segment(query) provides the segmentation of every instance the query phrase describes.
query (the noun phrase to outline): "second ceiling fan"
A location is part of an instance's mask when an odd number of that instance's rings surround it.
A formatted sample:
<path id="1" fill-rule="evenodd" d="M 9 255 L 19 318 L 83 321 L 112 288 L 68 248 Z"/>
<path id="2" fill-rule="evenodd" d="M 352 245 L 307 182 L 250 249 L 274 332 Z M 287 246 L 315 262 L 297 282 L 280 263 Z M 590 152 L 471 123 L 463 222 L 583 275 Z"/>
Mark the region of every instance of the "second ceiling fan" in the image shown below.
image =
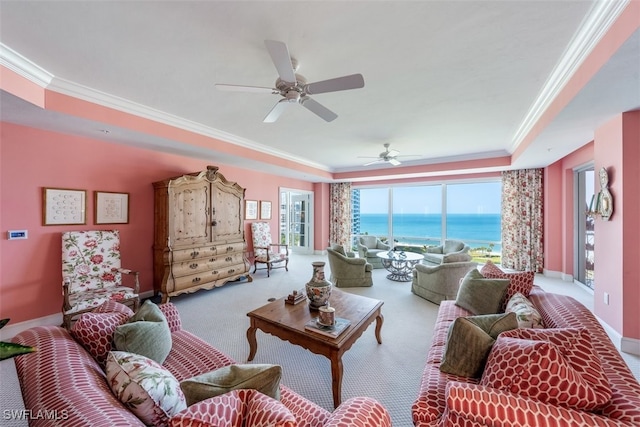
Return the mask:
<path id="1" fill-rule="evenodd" d="M 364 80 L 362 74 L 354 74 L 312 83 L 307 83 L 303 76 L 296 74 L 297 66 L 297 61 L 290 57 L 287 45 L 281 41 L 265 40 L 265 44 L 279 75 L 274 88 L 224 84 L 218 84 L 214 86 L 220 90 L 266 93 L 276 94 L 282 97 L 268 113 L 263 121 L 267 123 L 275 122 L 288 107 L 293 104 L 300 104 L 326 121 L 330 122 L 339 116 L 313 99 L 309 95 L 355 89 L 364 87 Z"/>

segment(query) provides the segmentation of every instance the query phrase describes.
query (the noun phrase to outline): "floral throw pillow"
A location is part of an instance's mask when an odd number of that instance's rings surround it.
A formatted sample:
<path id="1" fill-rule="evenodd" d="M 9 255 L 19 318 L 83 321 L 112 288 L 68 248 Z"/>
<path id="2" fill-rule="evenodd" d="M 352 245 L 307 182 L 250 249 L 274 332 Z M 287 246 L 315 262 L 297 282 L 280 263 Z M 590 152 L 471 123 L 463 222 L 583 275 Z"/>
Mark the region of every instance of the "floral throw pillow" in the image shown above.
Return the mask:
<path id="1" fill-rule="evenodd" d="M 532 302 L 521 293 L 517 293 L 510 298 L 505 309 L 505 313 L 515 312 L 519 328 L 529 328 L 540 329 L 545 328 L 541 315 Z"/>
<path id="2" fill-rule="evenodd" d="M 107 381 L 114 395 L 142 421 L 147 425 L 167 425 L 169 419 L 186 408 L 186 401 L 178 381 L 171 373 L 156 362 L 143 356 L 131 353 L 117 351 L 113 351 L 108 354 L 106 365 Z"/>

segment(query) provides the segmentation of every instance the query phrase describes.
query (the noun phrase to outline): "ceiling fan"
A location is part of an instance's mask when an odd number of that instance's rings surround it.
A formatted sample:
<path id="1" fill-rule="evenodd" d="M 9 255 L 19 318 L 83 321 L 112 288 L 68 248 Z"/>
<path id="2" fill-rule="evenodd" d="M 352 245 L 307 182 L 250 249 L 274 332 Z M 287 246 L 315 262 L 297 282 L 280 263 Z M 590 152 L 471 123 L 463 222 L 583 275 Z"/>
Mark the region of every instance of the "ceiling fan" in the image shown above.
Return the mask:
<path id="1" fill-rule="evenodd" d="M 386 142 L 384 145 L 385 151 L 381 152 L 378 157 L 374 160 L 364 164 L 363 166 L 367 166 L 379 163 L 388 163 L 394 166 L 400 165 L 401 163 L 397 158 L 400 154 L 400 152 L 394 149 L 389 150 L 390 144 Z M 420 157 L 417 155 L 407 155 L 401 157 Z M 362 156 L 361 156 L 361 158 L 367 158 Z"/>
<path id="2" fill-rule="evenodd" d="M 220 90 L 278 94 L 282 97 L 268 113 L 263 121 L 269 123 L 275 122 L 287 108 L 290 104 L 300 104 L 326 121 L 330 122 L 339 116 L 313 99 L 309 95 L 354 89 L 365 87 L 362 74 L 354 74 L 308 84 L 303 76 L 296 74 L 298 64 L 296 60 L 290 57 L 287 45 L 281 41 L 265 40 L 265 44 L 277 71 L 279 76 L 275 83 L 275 88 L 222 84 L 215 84 L 216 88 Z"/>

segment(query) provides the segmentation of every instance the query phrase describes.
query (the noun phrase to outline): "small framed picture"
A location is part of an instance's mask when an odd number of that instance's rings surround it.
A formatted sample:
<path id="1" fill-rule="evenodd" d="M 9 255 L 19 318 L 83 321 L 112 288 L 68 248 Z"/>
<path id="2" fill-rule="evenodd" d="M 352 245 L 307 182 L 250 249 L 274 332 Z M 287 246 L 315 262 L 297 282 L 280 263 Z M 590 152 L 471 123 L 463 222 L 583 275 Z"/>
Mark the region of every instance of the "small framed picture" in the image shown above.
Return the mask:
<path id="1" fill-rule="evenodd" d="M 271 219 L 271 202 L 269 201 L 261 201 L 260 204 L 260 219 L 264 220 Z"/>
<path id="2" fill-rule="evenodd" d="M 258 219 L 258 202 L 254 200 L 246 200 L 245 203 L 245 219 L 248 220 L 253 220 Z"/>
<path id="3" fill-rule="evenodd" d="M 106 192 L 94 191 L 94 208 L 95 224 L 125 224 L 129 223 L 129 193 L 124 193 Z"/>
<path id="4" fill-rule="evenodd" d="M 86 190 L 67 189 L 55 188 L 43 188 L 43 225 L 61 225 L 86 224 Z"/>

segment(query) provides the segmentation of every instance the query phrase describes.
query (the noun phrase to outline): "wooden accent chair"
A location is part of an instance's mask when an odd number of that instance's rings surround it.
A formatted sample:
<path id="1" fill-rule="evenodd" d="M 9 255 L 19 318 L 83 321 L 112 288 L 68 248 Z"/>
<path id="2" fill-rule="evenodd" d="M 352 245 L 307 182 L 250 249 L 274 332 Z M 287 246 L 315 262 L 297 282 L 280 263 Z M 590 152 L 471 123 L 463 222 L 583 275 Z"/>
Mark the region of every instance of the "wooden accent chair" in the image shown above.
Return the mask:
<path id="1" fill-rule="evenodd" d="M 91 311 L 108 300 L 113 300 L 129 306 L 136 312 L 139 305 L 139 272 L 121 268 L 119 230 L 109 231 L 78 231 L 66 232 L 62 234 L 62 269 L 64 302 L 62 310 L 64 327 L 70 329 L 74 318 L 83 313 Z M 134 287 L 123 286 L 122 279 L 122 274 L 134 275 Z"/>
<path id="2" fill-rule="evenodd" d="M 266 269 L 268 278 L 270 276 L 270 270 L 278 268 L 284 268 L 288 272 L 288 266 L 289 256 L 288 245 L 284 244 L 272 243 L 270 224 L 267 222 L 253 222 L 251 226 L 254 255 L 254 274 L 258 268 L 258 264 L 265 264 L 265 267 L 259 269 Z"/>

